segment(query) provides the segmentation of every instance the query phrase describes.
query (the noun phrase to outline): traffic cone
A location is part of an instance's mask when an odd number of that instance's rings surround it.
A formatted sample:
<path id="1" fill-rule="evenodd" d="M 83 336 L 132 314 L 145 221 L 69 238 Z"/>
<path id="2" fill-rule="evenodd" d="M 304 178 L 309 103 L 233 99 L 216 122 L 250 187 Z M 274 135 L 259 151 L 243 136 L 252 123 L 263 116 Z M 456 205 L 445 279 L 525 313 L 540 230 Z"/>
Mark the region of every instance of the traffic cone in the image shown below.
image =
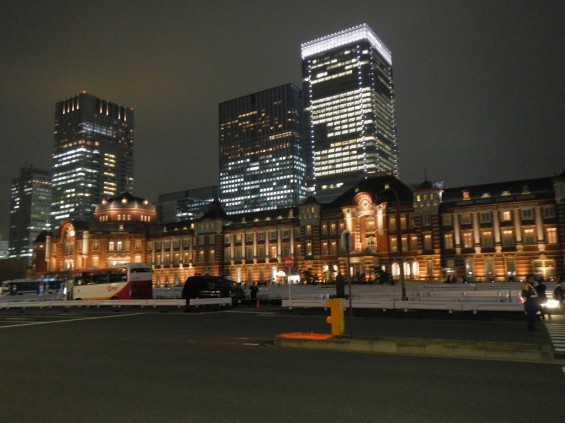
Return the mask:
<path id="1" fill-rule="evenodd" d="M 261 299 L 257 298 L 256 303 L 256 308 L 260 308 L 261 304 L 260 305 L 260 300 Z"/>

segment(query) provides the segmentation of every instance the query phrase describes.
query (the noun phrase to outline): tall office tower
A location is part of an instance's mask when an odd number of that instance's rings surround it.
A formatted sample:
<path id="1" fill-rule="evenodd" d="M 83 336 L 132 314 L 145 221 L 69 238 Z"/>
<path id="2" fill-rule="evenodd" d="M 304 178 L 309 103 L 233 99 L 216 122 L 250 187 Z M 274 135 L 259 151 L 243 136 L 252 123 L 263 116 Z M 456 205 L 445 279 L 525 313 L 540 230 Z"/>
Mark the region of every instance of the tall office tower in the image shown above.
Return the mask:
<path id="1" fill-rule="evenodd" d="M 50 228 L 51 187 L 50 172 L 30 167 L 22 167 L 20 171 L 20 175 L 12 180 L 11 189 L 11 202 L 9 236 L 9 257 L 14 258 L 20 258 L 27 257 L 31 259 L 33 243 L 41 232 Z"/>
<path id="2" fill-rule="evenodd" d="M 54 226 L 64 219 L 90 221 L 95 206 L 105 197 L 113 197 L 125 192 L 133 192 L 133 140 L 134 110 L 82 92 L 76 96 L 56 103 L 52 178 L 53 192 L 51 215 Z"/>
<path id="3" fill-rule="evenodd" d="M 305 174 L 306 170 L 305 158 L 302 142 L 302 128 L 303 106 L 300 88 L 291 83 L 221 103 L 219 107 L 219 138 L 220 152 L 219 175 L 219 195 L 224 209 L 228 214 L 266 210 L 294 206 L 304 199 L 306 194 Z"/>
<path id="4" fill-rule="evenodd" d="M 307 127 L 305 134 L 308 138 L 310 161 L 312 167 L 309 171 L 310 188 L 320 201 L 330 201 L 351 186 L 360 179 L 376 173 L 391 173 L 398 177 L 398 149 L 396 137 L 395 110 L 391 55 L 390 51 L 366 24 L 358 26 L 302 44 L 301 48 L 305 112 Z"/>

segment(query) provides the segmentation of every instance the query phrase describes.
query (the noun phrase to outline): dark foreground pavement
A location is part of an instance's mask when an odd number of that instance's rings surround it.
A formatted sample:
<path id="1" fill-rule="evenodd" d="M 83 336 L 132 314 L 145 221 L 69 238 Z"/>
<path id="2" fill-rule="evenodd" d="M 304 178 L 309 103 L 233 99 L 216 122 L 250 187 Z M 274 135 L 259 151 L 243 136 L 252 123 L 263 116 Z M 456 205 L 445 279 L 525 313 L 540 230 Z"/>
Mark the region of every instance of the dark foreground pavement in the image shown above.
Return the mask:
<path id="1" fill-rule="evenodd" d="M 324 315 L 282 314 L 280 307 L 245 307 L 233 310 L 209 313 L 185 313 L 176 309 L 96 308 L 64 311 L 55 309 L 45 310 L 0 311 L 0 419 L 2 423 L 41 422 L 121 423 L 126 422 L 264 423 L 311 422 L 376 423 L 432 422 L 445 423 L 505 422 L 522 423 L 559 421 L 563 391 L 563 366 L 540 361 L 484 360 L 435 357 L 400 352 L 375 354 L 272 346 L 278 334 L 298 332 L 330 333 Z M 483 316 L 462 320 L 462 316 L 405 314 L 397 316 L 382 313 L 374 316 L 355 316 L 353 323 L 353 339 L 376 340 L 390 337 L 403 340 L 482 343 L 550 345 L 550 338 L 544 326 L 535 332 L 528 332 L 524 321 Z M 541 393 L 543 404 L 538 407 L 524 407 L 534 393 Z"/>
<path id="2" fill-rule="evenodd" d="M 535 331 L 529 331 L 524 316 L 520 313 L 450 314 L 446 312 L 393 312 L 365 314 L 356 311 L 354 318 L 346 315 L 346 330 L 344 336 L 338 337 L 329 336 L 330 329 L 320 332 L 298 331 L 278 334 L 275 340 L 275 345 L 286 347 L 393 354 L 462 358 L 554 363 L 565 358 L 561 355 L 556 353 L 545 325 L 559 325 L 565 327 L 565 315 L 553 315 L 551 320 L 540 321 Z M 294 314 L 306 312 L 294 310 Z"/>

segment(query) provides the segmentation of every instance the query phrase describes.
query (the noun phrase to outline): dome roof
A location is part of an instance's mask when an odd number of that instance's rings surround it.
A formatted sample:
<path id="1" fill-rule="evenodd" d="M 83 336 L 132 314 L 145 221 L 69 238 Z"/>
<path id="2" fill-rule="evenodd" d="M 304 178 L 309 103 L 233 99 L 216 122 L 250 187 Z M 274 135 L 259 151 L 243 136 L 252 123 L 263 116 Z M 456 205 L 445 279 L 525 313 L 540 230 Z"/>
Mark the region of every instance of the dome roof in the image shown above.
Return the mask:
<path id="1" fill-rule="evenodd" d="M 154 204 L 145 199 L 131 195 L 128 191 L 122 195 L 102 200 L 100 204 L 96 206 L 94 213 L 94 220 L 97 222 L 138 222 L 151 223 L 155 222 L 157 215 L 156 208 Z"/>
<path id="2" fill-rule="evenodd" d="M 95 207 L 95 214 L 110 210 L 129 210 L 144 211 L 154 213 L 156 210 L 155 205 L 146 199 L 134 196 L 128 192 L 125 192 L 124 194 L 114 197 L 102 200 L 100 204 Z"/>
<path id="3" fill-rule="evenodd" d="M 422 189 L 429 189 L 433 188 L 433 186 L 431 182 L 427 180 L 424 180 L 426 181 L 422 182 L 419 188 Z"/>

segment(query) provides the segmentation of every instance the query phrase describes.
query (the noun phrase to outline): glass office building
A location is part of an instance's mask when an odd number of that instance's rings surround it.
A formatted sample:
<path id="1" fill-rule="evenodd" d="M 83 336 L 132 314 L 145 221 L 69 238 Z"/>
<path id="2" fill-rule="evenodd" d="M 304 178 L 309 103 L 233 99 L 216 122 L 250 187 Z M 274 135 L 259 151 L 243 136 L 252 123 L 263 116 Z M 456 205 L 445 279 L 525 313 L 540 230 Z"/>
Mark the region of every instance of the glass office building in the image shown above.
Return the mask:
<path id="1" fill-rule="evenodd" d="M 398 176 L 398 148 L 396 136 L 395 109 L 391 55 L 390 51 L 366 24 L 364 24 L 301 44 L 303 83 L 307 129 L 308 153 L 311 158 L 310 181 L 309 189 L 314 191 L 319 201 L 330 201 L 360 180 L 372 174 L 389 173 Z"/>
<path id="2" fill-rule="evenodd" d="M 306 168 L 304 151 L 302 145 L 302 124 L 303 108 L 300 88 L 292 84 L 287 84 L 221 103 L 219 107 L 219 188 L 220 200 L 226 213 L 230 214 L 274 209 L 294 206 L 304 199 L 306 194 L 305 172 Z"/>
<path id="3" fill-rule="evenodd" d="M 33 242 L 41 232 L 50 228 L 51 184 L 50 172 L 32 167 L 22 167 L 20 171 L 20 175 L 12 180 L 11 191 L 10 223 L 9 234 L 9 257 L 13 258 L 32 257 Z"/>
<path id="4" fill-rule="evenodd" d="M 133 192 L 133 138 L 134 116 L 133 109 L 110 102 L 84 92 L 76 96 L 56 103 L 52 178 L 53 190 L 51 213 L 54 226 L 64 219 L 87 221 L 91 219 L 94 208 L 104 198 L 113 197 L 125 192 Z"/>
<path id="5" fill-rule="evenodd" d="M 158 219 L 160 223 L 168 223 L 195 220 L 206 212 L 209 208 L 211 203 L 218 198 L 218 185 L 202 187 L 158 195 L 158 201 L 156 207 Z"/>

